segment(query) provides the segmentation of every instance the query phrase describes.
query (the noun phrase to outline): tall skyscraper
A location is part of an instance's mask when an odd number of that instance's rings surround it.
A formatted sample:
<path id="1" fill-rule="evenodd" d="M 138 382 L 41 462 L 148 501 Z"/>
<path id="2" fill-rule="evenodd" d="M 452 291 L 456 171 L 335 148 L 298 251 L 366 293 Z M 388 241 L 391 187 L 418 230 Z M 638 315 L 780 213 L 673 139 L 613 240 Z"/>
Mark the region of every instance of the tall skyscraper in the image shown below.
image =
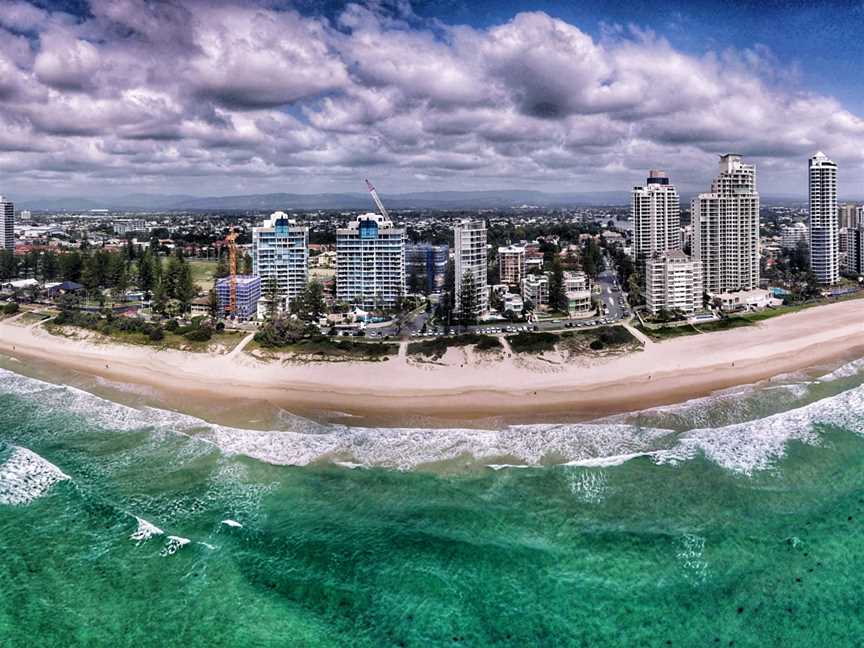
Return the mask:
<path id="1" fill-rule="evenodd" d="M 817 152 L 809 161 L 809 207 L 810 229 L 810 255 L 811 267 L 819 284 L 832 285 L 839 281 L 839 249 L 838 232 L 839 228 L 837 198 L 837 165 L 821 152 Z"/>
<path id="2" fill-rule="evenodd" d="M 742 163 L 741 155 L 727 154 L 720 157 L 718 177 L 713 181 L 710 193 L 702 193 L 691 202 L 691 211 L 693 222 L 693 258 L 702 262 L 704 290 L 711 294 L 753 289 L 758 287 L 760 274 L 759 215 L 760 199 L 756 189 L 755 166 Z"/>
<path id="3" fill-rule="evenodd" d="M 477 221 L 463 220 L 454 227 L 455 287 L 455 299 L 454 310 L 461 315 L 476 318 L 488 311 L 487 264 L 487 237 L 485 221 Z M 462 314 L 462 303 L 472 303 L 472 313 Z M 471 295 L 463 294 L 467 287 L 471 289 Z"/>
<path id="4" fill-rule="evenodd" d="M 358 216 L 356 220 L 336 230 L 337 273 L 336 280 L 336 296 L 338 300 L 356 304 L 366 309 L 394 308 L 406 293 L 405 270 L 405 228 L 395 228 L 390 218 L 374 213 L 367 213 Z"/>
<path id="5" fill-rule="evenodd" d="M 253 228 L 253 274 L 261 278 L 261 292 L 267 297 L 271 280 L 275 280 L 279 295 L 278 310 L 288 310 L 291 302 L 306 286 L 308 275 L 308 227 L 299 225 L 282 211 L 276 211 L 261 226 Z"/>
<path id="6" fill-rule="evenodd" d="M 12 202 L 0 195 L 0 249 L 14 252 L 14 206 Z"/>
<path id="7" fill-rule="evenodd" d="M 654 254 L 673 249 L 680 249 L 681 243 L 680 202 L 677 190 L 670 182 L 666 173 L 658 170 L 650 170 L 645 186 L 634 186 L 631 195 L 631 215 L 633 223 L 633 251 L 637 260 L 637 267 L 642 271 L 644 262 Z"/>
<path id="8" fill-rule="evenodd" d="M 855 227 L 858 223 L 857 215 L 858 205 L 854 204 L 846 203 L 838 206 L 838 213 L 839 227 L 844 228 Z"/>

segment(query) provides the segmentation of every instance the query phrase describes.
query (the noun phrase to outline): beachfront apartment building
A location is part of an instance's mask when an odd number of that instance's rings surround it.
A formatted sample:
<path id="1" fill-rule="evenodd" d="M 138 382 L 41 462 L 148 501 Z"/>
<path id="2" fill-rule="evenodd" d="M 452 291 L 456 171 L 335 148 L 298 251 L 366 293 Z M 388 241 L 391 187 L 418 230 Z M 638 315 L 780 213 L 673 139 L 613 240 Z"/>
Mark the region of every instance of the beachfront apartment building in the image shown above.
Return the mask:
<path id="1" fill-rule="evenodd" d="M 14 253 L 15 242 L 14 235 L 14 203 L 0 195 L 0 250 L 6 250 Z"/>
<path id="2" fill-rule="evenodd" d="M 833 285 L 839 282 L 839 242 L 838 238 L 839 220 L 837 197 L 837 165 L 820 151 L 810 158 L 808 166 L 809 198 L 810 260 L 812 270 L 818 282 L 823 285 Z"/>
<path id="3" fill-rule="evenodd" d="M 671 249 L 680 249 L 681 243 L 680 200 L 676 187 L 671 184 L 667 174 L 659 170 L 651 170 L 644 186 L 634 186 L 631 193 L 631 218 L 633 225 L 633 253 L 640 271 L 645 260 L 656 253 Z"/>
<path id="4" fill-rule="evenodd" d="M 253 260 L 253 274 L 260 277 L 262 292 L 269 298 L 270 285 L 275 283 L 278 302 L 276 310 L 281 312 L 289 309 L 291 303 L 305 287 L 308 279 L 308 227 L 299 225 L 282 211 L 276 211 L 260 226 L 253 228 L 252 254 Z"/>
<path id="5" fill-rule="evenodd" d="M 258 310 L 258 303 L 262 296 L 261 287 L 261 277 L 254 275 L 237 275 L 236 280 L 236 310 L 233 316 L 239 320 L 248 320 L 256 318 Z M 231 277 L 223 277 L 216 280 L 215 289 L 218 300 L 219 312 L 230 316 L 230 306 Z"/>
<path id="6" fill-rule="evenodd" d="M 360 215 L 345 227 L 336 230 L 337 271 L 336 276 L 336 298 L 341 301 L 357 305 L 368 310 L 393 309 L 400 303 L 406 292 L 405 255 L 405 229 L 396 227 L 388 217 L 374 213 L 366 213 Z"/>
<path id="7" fill-rule="evenodd" d="M 703 308 L 702 265 L 700 261 L 692 259 L 679 250 L 671 250 L 655 255 L 646 261 L 645 297 L 648 310 L 655 315 L 663 311 L 669 312 L 677 310 L 689 315 Z"/>
<path id="8" fill-rule="evenodd" d="M 405 267 L 406 281 L 409 287 L 428 294 L 440 293 L 444 288 L 447 264 L 449 259 L 449 245 L 434 245 L 429 243 L 405 244 Z"/>
<path id="9" fill-rule="evenodd" d="M 701 262 L 703 275 L 703 289 L 710 294 L 717 294 L 758 288 L 760 275 L 760 262 L 759 215 L 760 199 L 756 187 L 756 171 L 754 165 L 744 163 L 740 155 L 727 154 L 720 157 L 718 176 L 714 179 L 710 192 L 700 194 L 691 201 L 691 215 L 693 223 L 693 258 Z"/>
<path id="10" fill-rule="evenodd" d="M 467 318 L 478 318 L 489 310 L 489 301 L 487 277 L 487 234 L 485 220 L 462 220 L 454 226 L 454 242 L 455 290 L 454 311 L 461 316 Z M 463 313 L 463 304 L 470 304 L 472 313 Z"/>
<path id="11" fill-rule="evenodd" d="M 547 275 L 543 274 L 529 274 L 522 279 L 521 291 L 523 299 L 531 302 L 534 306 L 549 305 L 549 279 Z"/>
<path id="12" fill-rule="evenodd" d="M 499 270 L 499 279 L 500 283 L 510 286 L 519 286 L 525 274 L 525 270 L 526 250 L 524 246 L 510 245 L 498 248 L 497 254 Z"/>
<path id="13" fill-rule="evenodd" d="M 588 317 L 594 314 L 594 309 L 592 301 L 591 286 L 590 280 L 586 273 L 579 271 L 567 271 L 563 273 L 563 284 L 567 305 L 568 317 L 575 318 Z"/>
<path id="14" fill-rule="evenodd" d="M 845 271 L 851 274 L 860 275 L 864 275 L 864 223 L 855 227 L 847 228 L 847 248 L 844 266 Z"/>

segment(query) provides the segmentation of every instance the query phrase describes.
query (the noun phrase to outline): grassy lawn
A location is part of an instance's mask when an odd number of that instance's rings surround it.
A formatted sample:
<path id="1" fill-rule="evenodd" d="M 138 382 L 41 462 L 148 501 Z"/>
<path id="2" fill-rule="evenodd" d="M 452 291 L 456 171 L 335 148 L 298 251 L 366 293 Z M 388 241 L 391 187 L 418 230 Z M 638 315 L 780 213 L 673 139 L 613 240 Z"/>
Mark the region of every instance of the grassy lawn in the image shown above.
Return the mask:
<path id="1" fill-rule="evenodd" d="M 214 274 L 216 270 L 217 264 L 217 260 L 199 259 L 188 259 L 189 264 L 192 272 L 192 277 L 194 282 L 198 288 L 205 292 L 209 291 L 215 283 L 215 278 Z M 240 262 L 238 259 L 238 266 Z"/>

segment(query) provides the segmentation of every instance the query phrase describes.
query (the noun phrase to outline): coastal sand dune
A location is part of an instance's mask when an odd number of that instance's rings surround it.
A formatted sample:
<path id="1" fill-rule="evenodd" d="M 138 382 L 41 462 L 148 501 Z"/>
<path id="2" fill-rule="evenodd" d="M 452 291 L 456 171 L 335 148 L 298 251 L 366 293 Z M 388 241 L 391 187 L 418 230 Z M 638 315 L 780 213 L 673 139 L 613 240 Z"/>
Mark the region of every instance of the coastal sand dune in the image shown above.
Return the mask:
<path id="1" fill-rule="evenodd" d="M 589 362 L 574 362 L 556 365 L 555 371 L 542 371 L 523 358 L 502 356 L 500 360 L 479 362 L 451 361 L 449 354 L 441 364 L 416 363 L 400 355 L 381 362 L 364 362 L 288 364 L 261 361 L 246 353 L 202 354 L 127 345 L 111 345 L 54 336 L 38 327 L 27 328 L 0 321 L 0 351 L 23 361 L 31 359 L 117 382 L 150 387 L 183 410 L 182 403 L 210 398 L 260 400 L 291 411 L 334 410 L 360 416 L 423 416 L 462 421 L 493 416 L 530 417 L 562 414 L 587 417 L 682 401 L 720 389 L 751 382 L 864 352 L 864 302 L 850 301 L 813 308 L 771 319 L 755 326 L 646 344 L 642 350 Z"/>

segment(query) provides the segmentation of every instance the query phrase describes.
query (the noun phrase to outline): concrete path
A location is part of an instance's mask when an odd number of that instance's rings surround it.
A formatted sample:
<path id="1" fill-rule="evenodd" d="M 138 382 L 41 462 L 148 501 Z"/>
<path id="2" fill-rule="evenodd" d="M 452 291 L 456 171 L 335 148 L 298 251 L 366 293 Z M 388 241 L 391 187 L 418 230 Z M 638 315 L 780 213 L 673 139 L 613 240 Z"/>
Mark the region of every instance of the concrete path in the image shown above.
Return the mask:
<path id="1" fill-rule="evenodd" d="M 250 341 L 254 339 L 254 333 L 250 333 L 226 356 L 229 358 L 233 358 L 242 352 L 245 347 Z"/>
<path id="2" fill-rule="evenodd" d="M 646 347 L 650 346 L 656 343 L 646 336 L 640 331 L 627 322 L 621 324 L 626 329 L 638 340 Z"/>

